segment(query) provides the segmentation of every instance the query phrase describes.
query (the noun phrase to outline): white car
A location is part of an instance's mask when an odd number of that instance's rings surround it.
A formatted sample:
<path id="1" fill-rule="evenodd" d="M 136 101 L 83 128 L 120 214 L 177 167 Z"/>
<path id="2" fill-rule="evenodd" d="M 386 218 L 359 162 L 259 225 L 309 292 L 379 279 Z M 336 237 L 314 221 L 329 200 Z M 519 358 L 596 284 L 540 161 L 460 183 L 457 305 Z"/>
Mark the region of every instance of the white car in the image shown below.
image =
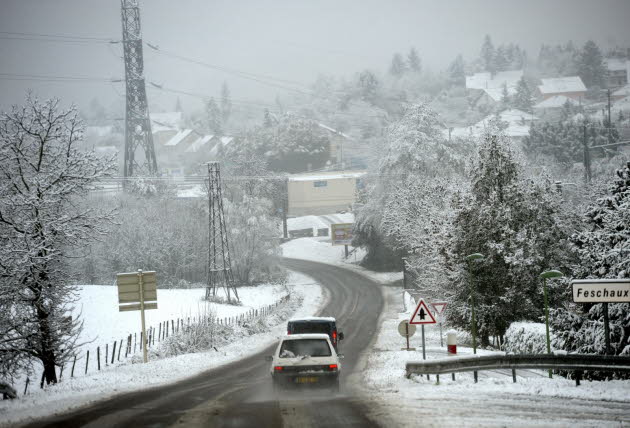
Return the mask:
<path id="1" fill-rule="evenodd" d="M 337 354 L 327 334 L 296 334 L 286 336 L 281 339 L 273 356 L 266 358 L 272 362 L 270 370 L 274 385 L 274 389 L 302 386 L 318 386 L 330 388 L 334 392 L 339 392 L 339 375 L 341 371 L 340 359 L 344 356 Z"/>

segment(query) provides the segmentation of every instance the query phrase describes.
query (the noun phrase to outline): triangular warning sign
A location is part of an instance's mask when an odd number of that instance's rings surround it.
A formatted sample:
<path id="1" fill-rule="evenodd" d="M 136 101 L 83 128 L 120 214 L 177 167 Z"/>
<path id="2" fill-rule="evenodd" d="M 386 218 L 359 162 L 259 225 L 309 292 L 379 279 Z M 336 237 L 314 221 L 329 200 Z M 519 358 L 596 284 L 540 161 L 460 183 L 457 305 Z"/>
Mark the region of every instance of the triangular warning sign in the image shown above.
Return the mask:
<path id="1" fill-rule="evenodd" d="M 435 310 L 439 315 L 443 314 L 447 305 L 447 302 L 434 302 L 430 305 L 433 306 Z"/>
<path id="2" fill-rule="evenodd" d="M 436 324 L 436 319 L 431 313 L 428 306 L 423 299 L 420 299 L 416 308 L 409 322 L 411 324 Z"/>

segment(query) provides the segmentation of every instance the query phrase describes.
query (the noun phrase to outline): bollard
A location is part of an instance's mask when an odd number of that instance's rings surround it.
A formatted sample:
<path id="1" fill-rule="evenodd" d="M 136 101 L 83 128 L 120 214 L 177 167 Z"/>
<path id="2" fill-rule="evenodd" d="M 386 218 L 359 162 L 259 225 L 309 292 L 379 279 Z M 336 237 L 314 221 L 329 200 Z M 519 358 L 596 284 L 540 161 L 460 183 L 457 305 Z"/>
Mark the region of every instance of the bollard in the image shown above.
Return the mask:
<path id="1" fill-rule="evenodd" d="M 449 356 L 456 355 L 457 353 L 457 336 L 455 331 L 451 330 L 450 329 L 447 333 L 447 352 Z"/>

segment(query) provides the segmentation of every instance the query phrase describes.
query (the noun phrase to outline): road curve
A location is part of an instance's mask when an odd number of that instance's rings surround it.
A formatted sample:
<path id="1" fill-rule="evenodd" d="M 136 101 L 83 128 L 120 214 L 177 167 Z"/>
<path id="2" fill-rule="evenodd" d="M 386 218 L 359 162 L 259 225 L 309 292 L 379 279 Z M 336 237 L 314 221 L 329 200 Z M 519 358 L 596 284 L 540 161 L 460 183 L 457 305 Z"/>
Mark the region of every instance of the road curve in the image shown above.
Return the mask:
<path id="1" fill-rule="evenodd" d="M 173 384 L 125 394 L 65 414 L 28 424 L 33 427 L 126 427 L 149 426 L 155 427 L 184 426 L 225 427 L 368 427 L 377 425 L 365 416 L 365 411 L 360 399 L 353 397 L 347 382 L 348 375 L 356 369 L 362 353 L 366 350 L 377 330 L 377 325 L 384 303 L 378 284 L 359 274 L 342 268 L 320 263 L 293 259 L 283 259 L 287 268 L 310 276 L 324 287 L 330 299 L 319 315 L 337 317 L 339 329 L 346 334 L 340 351 L 345 355 L 342 374 L 342 395 L 333 397 L 325 393 L 295 391 L 274 398 L 268 371 L 269 365 L 263 357 L 272 353 L 274 345 L 257 354 L 239 361 L 210 370 L 192 378 Z"/>

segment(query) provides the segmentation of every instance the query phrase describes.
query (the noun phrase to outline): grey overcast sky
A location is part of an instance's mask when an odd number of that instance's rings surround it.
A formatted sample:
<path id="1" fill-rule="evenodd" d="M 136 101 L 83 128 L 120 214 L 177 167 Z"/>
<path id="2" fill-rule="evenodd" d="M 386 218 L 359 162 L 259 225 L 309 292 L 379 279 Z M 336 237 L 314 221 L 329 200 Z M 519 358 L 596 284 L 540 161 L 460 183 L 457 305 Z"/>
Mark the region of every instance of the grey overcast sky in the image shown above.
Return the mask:
<path id="1" fill-rule="evenodd" d="M 365 68 L 384 72 L 394 51 L 406 52 L 412 45 L 418 49 L 425 65 L 435 70 L 442 69 L 460 52 L 469 60 L 477 55 L 484 35 L 489 33 L 496 44 L 514 42 L 527 50 L 530 57 L 536 57 L 541 43 L 564 43 L 571 39 L 580 45 L 592 38 L 604 47 L 615 45 L 630 46 L 630 0 L 461 0 L 310 0 L 140 0 L 143 40 L 166 50 L 221 66 L 308 84 L 320 73 L 348 75 Z M 84 107 L 96 96 L 105 107 L 121 101 L 125 87 L 120 83 L 70 83 L 6 80 L 6 74 L 122 78 L 124 73 L 121 45 L 102 43 L 64 43 L 36 40 L 8 40 L 6 33 L 0 33 L 0 74 L 0 108 L 20 102 L 29 88 L 42 97 L 56 96 Z M 120 1 L 114 0 L 0 0 L 0 32 L 15 32 L 110 38 L 117 41 L 121 38 Z M 147 80 L 180 90 L 206 94 L 218 94 L 221 83 L 227 81 L 235 98 L 272 100 L 279 90 L 228 74 L 169 58 L 145 48 L 145 72 Z M 149 90 L 150 104 L 154 110 L 171 110 L 176 96 Z M 191 106 L 195 102 L 182 95 L 183 106 Z"/>

